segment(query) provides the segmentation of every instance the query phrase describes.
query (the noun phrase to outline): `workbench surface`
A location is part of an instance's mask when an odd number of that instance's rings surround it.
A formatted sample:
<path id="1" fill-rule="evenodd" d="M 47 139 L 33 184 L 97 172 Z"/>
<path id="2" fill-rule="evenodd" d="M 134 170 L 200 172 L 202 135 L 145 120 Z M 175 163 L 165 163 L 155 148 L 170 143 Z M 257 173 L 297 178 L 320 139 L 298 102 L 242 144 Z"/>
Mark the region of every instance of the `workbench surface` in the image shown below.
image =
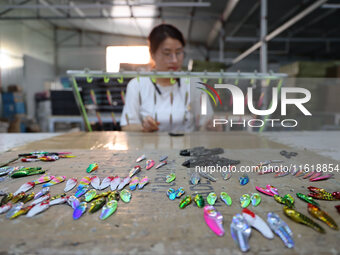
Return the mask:
<path id="1" fill-rule="evenodd" d="M 20 153 L 37 150 L 58 151 L 70 151 L 76 158 L 60 159 L 54 162 L 35 162 L 27 163 L 15 162 L 10 165 L 41 166 L 53 175 L 81 178 L 88 175 L 85 171 L 89 164 L 97 162 L 100 168 L 93 174 L 102 178 L 111 175 L 126 176 L 135 163 L 136 158 L 144 154 L 158 163 L 160 156 L 168 155 L 168 164 L 160 169 L 145 170 L 145 161 L 141 162 L 142 170 L 139 176 L 149 176 L 150 182 L 141 190 L 132 191 L 132 199 L 130 203 L 118 202 L 118 209 L 111 217 L 104 221 L 99 220 L 99 212 L 92 214 L 87 213 L 78 220 L 72 220 L 72 208 L 65 204 L 51 207 L 47 211 L 32 218 L 20 217 L 13 220 L 6 219 L 4 215 L 0 215 L 0 254 L 242 254 L 233 241 L 230 232 L 230 223 L 233 215 L 242 212 L 239 201 L 240 195 L 255 193 L 255 187 L 270 184 L 276 187 L 282 195 L 289 193 L 295 198 L 296 209 L 302 213 L 309 216 L 306 203 L 295 197 L 297 192 L 308 194 L 307 186 L 321 187 L 331 192 L 340 190 L 340 180 L 338 172 L 333 179 L 315 183 L 291 175 L 275 179 L 273 174 L 259 175 L 255 173 L 249 173 L 250 182 L 246 186 L 241 186 L 238 179 L 243 173 L 236 173 L 227 181 L 223 180 L 220 173 L 213 173 L 218 181 L 214 182 L 201 178 L 201 184 L 194 186 L 189 183 L 192 170 L 181 166 L 187 158 L 179 155 L 179 150 L 197 146 L 204 146 L 209 148 L 220 147 L 224 148 L 224 157 L 240 160 L 242 165 L 255 165 L 264 160 L 282 159 L 287 164 L 340 164 L 340 162 L 320 155 L 312 151 L 293 148 L 269 140 L 260 135 L 240 132 L 220 133 L 211 132 L 205 133 L 198 132 L 179 137 L 171 137 L 165 133 L 143 133 L 101 132 L 85 133 L 79 132 L 54 137 L 15 148 L 8 152 L 1 154 L 0 161 L 5 162 Z M 320 234 L 308 227 L 291 221 L 283 213 L 283 206 L 270 197 L 262 194 L 262 201 L 258 207 L 247 207 L 265 220 L 268 212 L 276 212 L 290 227 L 294 234 L 295 248 L 291 249 L 285 248 L 280 238 L 276 237 L 272 240 L 267 240 L 253 228 L 250 240 L 250 253 L 265 254 L 339 254 L 340 233 L 331 229 L 317 219 L 314 220 L 326 230 L 326 234 Z M 223 215 L 226 234 L 222 237 L 216 236 L 207 226 L 203 217 L 203 210 L 191 204 L 186 209 L 179 209 L 178 205 L 180 200 L 170 201 L 165 194 L 169 187 L 177 188 L 183 186 L 187 194 L 201 193 L 206 199 L 207 194 L 214 191 L 219 195 L 221 191 L 227 192 L 234 202 L 229 208 L 218 199 L 215 207 Z M 35 175 L 23 178 L 6 180 L 0 183 L 0 190 L 14 192 L 24 183 L 36 179 Z M 340 201 L 318 201 L 322 209 L 330 214 L 339 225 L 339 215 L 334 206 L 340 204 Z M 288 160 L 279 154 L 281 150 L 297 151 L 299 155 Z M 51 186 L 51 195 L 62 193 L 65 183 Z M 165 183 L 165 176 L 171 172 L 176 172 L 177 179 L 170 184 Z M 39 192 L 40 185 L 34 188 L 34 192 Z M 67 194 L 75 194 L 73 189 Z"/>

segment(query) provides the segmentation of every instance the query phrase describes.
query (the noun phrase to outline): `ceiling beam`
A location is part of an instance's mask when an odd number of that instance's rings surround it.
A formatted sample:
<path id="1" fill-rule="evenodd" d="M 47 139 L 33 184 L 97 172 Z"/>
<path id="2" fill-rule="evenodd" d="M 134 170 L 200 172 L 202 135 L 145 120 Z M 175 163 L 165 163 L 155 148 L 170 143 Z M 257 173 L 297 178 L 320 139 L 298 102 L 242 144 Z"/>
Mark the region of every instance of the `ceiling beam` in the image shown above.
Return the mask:
<path id="1" fill-rule="evenodd" d="M 208 36 L 206 43 L 207 47 L 209 48 L 215 40 L 221 29 L 222 29 L 223 25 L 227 20 L 230 16 L 232 12 L 236 6 L 238 4 L 239 0 L 229 0 L 226 5 L 222 15 L 219 20 L 216 21 L 211 30 Z"/>
<path id="2" fill-rule="evenodd" d="M 326 0 L 319 0 L 314 3 L 298 14 L 273 31 L 270 33 L 265 37 L 265 41 L 269 41 L 287 29 L 306 16 L 312 12 L 326 2 L 328 1 Z M 233 64 L 237 63 L 246 57 L 259 48 L 260 48 L 263 42 L 259 41 L 237 57 L 233 60 Z"/>
<path id="3" fill-rule="evenodd" d="M 15 6 L 20 6 L 24 5 L 32 0 L 26 0 L 22 1 L 16 5 L 14 5 L 11 7 L 1 6 L 1 8 L 5 8 L 6 9 L 0 12 L 0 16 L 4 15 L 18 8 L 15 8 Z"/>

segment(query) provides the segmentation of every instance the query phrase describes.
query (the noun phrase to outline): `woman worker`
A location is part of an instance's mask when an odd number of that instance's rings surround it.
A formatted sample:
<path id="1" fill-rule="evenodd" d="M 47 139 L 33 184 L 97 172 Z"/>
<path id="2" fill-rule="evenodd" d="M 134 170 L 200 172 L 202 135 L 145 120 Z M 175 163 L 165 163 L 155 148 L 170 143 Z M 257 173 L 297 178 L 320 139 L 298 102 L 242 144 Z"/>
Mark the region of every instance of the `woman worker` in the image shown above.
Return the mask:
<path id="1" fill-rule="evenodd" d="M 207 110 L 207 115 L 200 116 L 200 98 L 201 90 L 194 88 L 190 88 L 189 78 L 184 78 L 176 79 L 176 83 L 172 83 L 170 78 L 157 78 L 155 81 L 148 77 L 140 77 L 139 80 L 135 78 L 130 81 L 127 87 L 125 103 L 121 119 L 122 131 L 140 131 L 149 132 L 158 131 L 187 132 L 194 131 L 196 127 L 206 123 L 207 116 L 210 117 L 212 113 L 212 108 L 208 99 Z M 184 52 L 185 42 L 182 33 L 174 26 L 167 24 L 162 24 L 154 28 L 151 32 L 148 38 L 150 53 L 154 70 L 159 71 L 180 71 L 184 57 Z M 201 87 L 203 86 L 195 82 L 195 87 Z M 191 80 L 192 85 L 194 80 Z"/>

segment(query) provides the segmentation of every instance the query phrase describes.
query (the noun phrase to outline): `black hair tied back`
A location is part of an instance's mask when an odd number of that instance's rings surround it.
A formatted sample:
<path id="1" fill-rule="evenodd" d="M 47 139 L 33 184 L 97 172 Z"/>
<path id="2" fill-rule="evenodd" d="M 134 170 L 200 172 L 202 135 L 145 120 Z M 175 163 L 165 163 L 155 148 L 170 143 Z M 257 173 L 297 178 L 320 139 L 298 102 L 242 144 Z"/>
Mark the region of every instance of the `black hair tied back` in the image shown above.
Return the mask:
<path id="1" fill-rule="evenodd" d="M 149 35 L 148 39 L 149 43 L 150 53 L 153 54 L 155 53 L 162 42 L 169 37 L 177 40 L 180 41 L 184 48 L 185 42 L 184 38 L 182 34 L 175 26 L 168 24 L 162 24 L 153 28 L 153 29 Z"/>

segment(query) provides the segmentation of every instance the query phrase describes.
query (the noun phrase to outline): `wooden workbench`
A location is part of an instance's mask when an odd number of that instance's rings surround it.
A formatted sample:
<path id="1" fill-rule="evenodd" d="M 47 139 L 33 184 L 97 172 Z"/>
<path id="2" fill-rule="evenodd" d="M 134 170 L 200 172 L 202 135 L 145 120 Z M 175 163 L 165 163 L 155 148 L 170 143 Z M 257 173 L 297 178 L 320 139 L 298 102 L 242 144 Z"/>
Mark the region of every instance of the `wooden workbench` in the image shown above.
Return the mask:
<path id="1" fill-rule="evenodd" d="M 14 220 L 9 220 L 0 215 L 0 254 L 242 254 L 231 238 L 229 229 L 232 216 L 242 211 L 238 200 L 242 194 L 255 192 L 255 186 L 275 185 L 282 194 L 290 193 L 295 199 L 296 209 L 308 216 L 306 203 L 296 198 L 295 192 L 308 193 L 307 187 L 311 185 L 324 188 L 329 191 L 340 190 L 339 174 L 335 173 L 335 179 L 314 183 L 290 175 L 282 178 L 273 178 L 274 174 L 260 175 L 249 173 L 250 181 L 246 186 L 240 186 L 238 178 L 242 173 L 235 173 L 228 181 L 224 181 L 219 173 L 212 174 L 217 178 L 217 183 L 202 179 L 201 184 L 195 187 L 189 184 L 190 170 L 180 165 L 187 159 L 179 155 L 179 150 L 196 146 L 221 147 L 225 149 L 224 157 L 241 160 L 241 165 L 254 165 L 262 161 L 273 159 L 281 159 L 290 164 L 340 163 L 307 150 L 297 150 L 268 140 L 255 134 L 239 132 L 221 133 L 194 133 L 179 137 L 171 137 L 164 133 L 147 134 L 141 133 L 107 132 L 84 133 L 80 132 L 58 136 L 16 148 L 0 156 L 0 161 L 6 161 L 19 153 L 37 150 L 60 151 L 71 151 L 77 158 L 61 159 L 55 162 L 26 163 L 27 166 L 41 166 L 51 174 L 82 178 L 87 175 L 85 170 L 90 163 L 97 162 L 100 168 L 93 174 L 102 177 L 113 175 L 125 176 L 134 164 L 137 157 L 143 154 L 157 162 L 160 156 L 167 155 L 169 164 L 159 169 L 145 170 L 145 161 L 141 164 L 143 168 L 140 176 L 149 175 L 150 183 L 141 190 L 132 191 L 132 201 L 126 204 L 119 200 L 117 212 L 105 221 L 98 220 L 99 212 L 92 214 L 88 213 L 75 222 L 72 218 L 72 209 L 67 205 L 58 205 L 50 208 L 45 212 L 33 218 L 20 217 Z M 273 241 L 265 239 L 260 233 L 253 229 L 250 241 L 250 253 L 265 254 L 339 254 L 340 233 L 331 229 L 322 222 L 315 220 L 327 231 L 323 236 L 308 227 L 293 222 L 283 214 L 282 206 L 269 197 L 262 195 L 262 203 L 257 207 L 247 207 L 264 219 L 269 211 L 277 212 L 289 225 L 294 232 L 295 249 L 287 249 L 276 235 Z M 217 237 L 207 226 L 203 217 L 203 210 L 191 205 L 182 210 L 178 208 L 179 200 L 171 201 L 166 197 L 166 192 L 169 187 L 177 188 L 183 186 L 187 194 L 201 192 L 205 196 L 214 190 L 218 195 L 222 191 L 226 191 L 233 199 L 232 207 L 228 207 L 219 200 L 215 205 L 224 217 L 225 236 Z M 31 177 L 9 180 L 0 183 L 0 190 L 13 192 L 26 182 L 37 178 Z M 320 201 L 322 208 L 332 216 L 339 225 L 339 216 L 334 207 L 339 201 Z M 282 149 L 299 152 L 297 157 L 288 160 L 278 154 Z M 165 183 L 165 176 L 172 171 L 178 176 L 172 184 Z M 65 187 L 65 183 L 51 187 L 51 194 L 60 194 Z M 33 191 L 38 192 L 41 187 L 36 187 Z M 25 164 L 18 162 L 11 165 L 20 165 Z"/>

